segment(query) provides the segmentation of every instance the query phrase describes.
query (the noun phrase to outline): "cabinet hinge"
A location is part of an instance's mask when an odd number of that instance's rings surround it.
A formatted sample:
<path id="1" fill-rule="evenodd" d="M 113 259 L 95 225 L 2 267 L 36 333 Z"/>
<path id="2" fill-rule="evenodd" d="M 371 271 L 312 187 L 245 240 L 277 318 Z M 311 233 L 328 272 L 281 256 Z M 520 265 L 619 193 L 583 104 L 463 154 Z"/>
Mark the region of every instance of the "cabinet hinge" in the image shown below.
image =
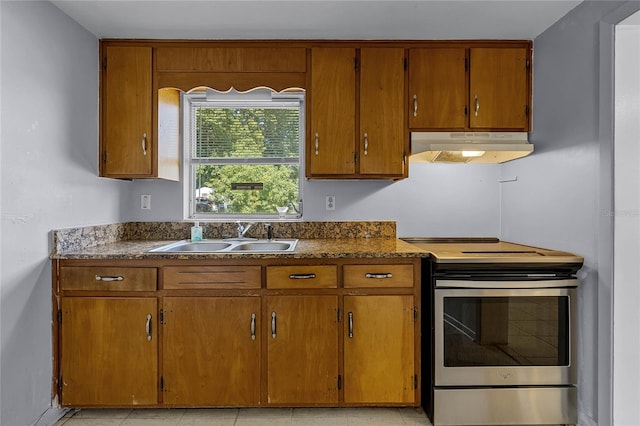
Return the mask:
<path id="1" fill-rule="evenodd" d="M 530 61 L 528 58 L 525 62 L 525 65 L 527 70 L 530 69 Z"/>
<path id="2" fill-rule="evenodd" d="M 357 164 L 358 162 L 358 153 L 354 153 L 354 164 Z"/>
<path id="3" fill-rule="evenodd" d="M 470 59 L 466 58 L 464 60 L 464 68 L 466 72 L 469 68 L 469 60 Z"/>
<path id="4" fill-rule="evenodd" d="M 164 391 L 164 379 L 162 375 L 160 378 L 160 390 L 161 392 Z"/>
<path id="5" fill-rule="evenodd" d="M 61 324 L 62 322 L 62 310 L 58 310 L 58 324 Z"/>
<path id="6" fill-rule="evenodd" d="M 342 388 L 342 377 L 343 376 L 339 375 L 338 374 L 337 383 L 338 390 L 341 390 Z"/>
<path id="7" fill-rule="evenodd" d="M 417 375 L 414 375 L 414 389 L 417 389 L 418 387 L 418 380 Z"/>
<path id="8" fill-rule="evenodd" d="M 418 318 L 418 308 L 416 307 L 414 307 L 413 312 L 413 316 L 414 322 L 417 322 Z"/>
<path id="9" fill-rule="evenodd" d="M 406 57 L 403 60 L 403 64 L 405 72 L 408 68 L 408 61 Z"/>
<path id="10" fill-rule="evenodd" d="M 406 152 L 403 152 L 402 157 L 402 163 L 405 164 L 407 163 L 407 156 Z"/>
<path id="11" fill-rule="evenodd" d="M 468 108 L 465 104 L 464 109 L 464 116 L 466 117 L 468 114 Z"/>
<path id="12" fill-rule="evenodd" d="M 103 70 L 105 70 L 106 72 L 107 66 L 107 59 L 108 58 L 104 57 L 102 62 L 102 66 Z"/>
<path id="13" fill-rule="evenodd" d="M 60 376 L 57 385 L 59 391 L 62 392 L 63 388 L 63 380 L 62 376 Z"/>
<path id="14" fill-rule="evenodd" d="M 107 154 L 106 150 L 104 151 L 103 152 L 102 158 L 103 164 L 105 164 L 107 163 Z"/>
<path id="15" fill-rule="evenodd" d="M 525 116 L 527 116 L 528 118 L 529 114 L 529 106 L 527 105 L 525 105 Z"/>
<path id="16" fill-rule="evenodd" d="M 163 309 L 160 309 L 159 316 L 159 324 L 163 325 L 164 323 L 164 313 Z"/>
<path id="17" fill-rule="evenodd" d="M 357 72 L 359 69 L 359 61 L 358 57 L 354 57 L 354 68 Z"/>
<path id="18" fill-rule="evenodd" d="M 342 320 L 342 312 L 340 308 L 338 306 L 337 313 L 337 321 L 339 324 Z"/>

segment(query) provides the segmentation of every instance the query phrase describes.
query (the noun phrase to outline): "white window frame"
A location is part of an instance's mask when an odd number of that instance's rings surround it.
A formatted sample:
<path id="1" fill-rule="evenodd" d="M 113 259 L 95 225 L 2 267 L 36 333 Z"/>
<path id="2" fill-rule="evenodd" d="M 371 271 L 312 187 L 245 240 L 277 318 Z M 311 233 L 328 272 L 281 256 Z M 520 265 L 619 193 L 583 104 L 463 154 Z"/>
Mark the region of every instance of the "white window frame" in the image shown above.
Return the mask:
<path id="1" fill-rule="evenodd" d="M 299 105 L 300 113 L 299 129 L 300 138 L 298 159 L 297 163 L 282 159 L 271 162 L 260 159 L 232 158 L 221 159 L 211 162 L 191 159 L 191 107 L 193 102 L 209 101 L 224 106 L 246 105 L 247 101 L 251 100 L 252 94 L 263 95 L 265 91 L 271 89 L 258 89 L 248 92 L 237 92 L 233 90 L 223 93 L 207 89 L 207 92 L 200 91 L 189 93 L 181 92 L 181 103 L 182 152 L 183 208 L 183 215 L 186 220 L 210 221 L 223 220 L 278 220 L 278 213 L 268 214 L 242 214 L 236 213 L 216 214 L 196 212 L 195 196 L 196 196 L 195 168 L 196 164 L 213 164 L 217 165 L 232 164 L 298 164 L 298 194 L 297 211 L 290 206 L 286 216 L 288 220 L 302 219 L 302 210 L 303 202 L 302 185 L 305 174 L 304 166 L 305 128 L 306 119 L 305 108 L 305 91 L 271 93 L 271 103 L 295 103 Z M 211 99 L 212 91 L 216 99 Z"/>

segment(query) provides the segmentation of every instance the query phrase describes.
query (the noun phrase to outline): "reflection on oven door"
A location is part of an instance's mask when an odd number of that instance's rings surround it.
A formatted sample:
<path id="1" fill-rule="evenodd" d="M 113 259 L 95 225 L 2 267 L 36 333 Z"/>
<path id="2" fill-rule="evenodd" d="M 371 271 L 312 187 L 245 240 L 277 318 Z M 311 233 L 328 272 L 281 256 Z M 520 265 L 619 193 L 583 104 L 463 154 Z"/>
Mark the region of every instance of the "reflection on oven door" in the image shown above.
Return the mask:
<path id="1" fill-rule="evenodd" d="M 444 298 L 444 367 L 452 367 L 532 365 L 547 366 L 568 366 L 568 309 L 566 297 L 483 297 L 479 298 L 457 297 Z"/>

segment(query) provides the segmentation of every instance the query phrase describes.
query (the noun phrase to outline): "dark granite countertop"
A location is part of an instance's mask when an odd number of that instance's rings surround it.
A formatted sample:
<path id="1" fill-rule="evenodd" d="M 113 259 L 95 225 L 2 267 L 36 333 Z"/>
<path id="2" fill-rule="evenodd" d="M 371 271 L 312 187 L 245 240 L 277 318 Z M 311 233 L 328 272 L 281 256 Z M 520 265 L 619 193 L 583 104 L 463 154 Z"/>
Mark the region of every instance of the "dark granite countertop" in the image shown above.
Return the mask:
<path id="1" fill-rule="evenodd" d="M 148 252 L 153 249 L 172 242 L 185 239 L 192 224 L 188 222 L 135 222 L 56 230 L 52 232 L 52 259 L 227 259 L 296 258 L 380 258 L 427 257 L 430 253 L 395 237 L 395 222 L 310 222 L 274 223 L 274 230 L 277 236 L 284 238 L 296 238 L 300 240 L 293 252 L 258 253 L 232 252 L 214 253 L 188 253 Z M 235 228 L 235 223 L 208 223 L 203 225 L 205 239 L 218 238 L 231 235 Z M 264 238 L 262 227 L 258 225 L 254 228 L 258 238 Z"/>
<path id="2" fill-rule="evenodd" d="M 160 252 L 149 253 L 150 250 L 172 242 L 164 240 L 149 241 L 145 240 L 131 241 L 124 241 L 52 254 L 52 259 L 242 259 L 283 258 L 388 258 L 409 257 L 426 257 L 429 253 L 401 240 L 394 238 L 341 238 L 337 239 L 300 239 L 294 251 L 290 252 L 261 253 L 231 252 L 216 253 Z"/>

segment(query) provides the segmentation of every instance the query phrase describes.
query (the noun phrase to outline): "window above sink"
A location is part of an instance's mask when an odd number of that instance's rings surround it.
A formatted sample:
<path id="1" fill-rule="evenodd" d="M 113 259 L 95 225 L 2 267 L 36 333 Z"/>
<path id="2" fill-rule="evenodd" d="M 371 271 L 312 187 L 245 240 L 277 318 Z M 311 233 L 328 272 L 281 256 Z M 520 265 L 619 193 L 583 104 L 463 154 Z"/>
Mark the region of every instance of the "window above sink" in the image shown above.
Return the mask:
<path id="1" fill-rule="evenodd" d="M 201 88 L 182 95 L 183 122 L 185 217 L 191 219 L 251 218 L 256 219 L 301 218 L 301 182 L 304 139 L 304 91 L 300 89 L 293 91 L 274 92 L 265 88 L 242 92 L 231 90 L 224 92 Z M 284 216 L 277 210 L 285 210 Z"/>

